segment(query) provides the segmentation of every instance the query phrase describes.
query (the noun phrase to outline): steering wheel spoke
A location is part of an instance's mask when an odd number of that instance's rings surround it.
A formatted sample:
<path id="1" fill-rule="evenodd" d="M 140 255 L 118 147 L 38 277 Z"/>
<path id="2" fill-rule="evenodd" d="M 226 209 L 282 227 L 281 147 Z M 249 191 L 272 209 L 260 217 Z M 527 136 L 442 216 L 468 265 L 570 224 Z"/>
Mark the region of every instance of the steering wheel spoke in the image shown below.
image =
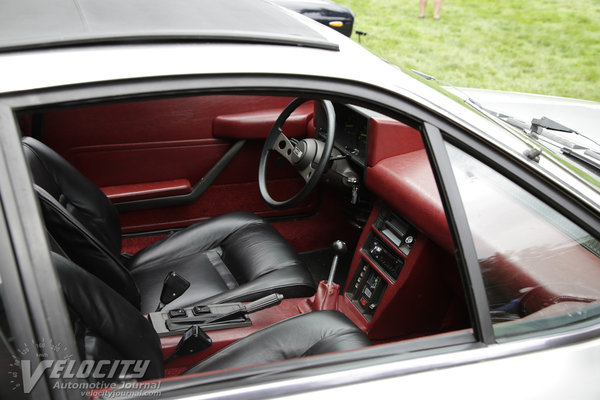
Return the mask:
<path id="1" fill-rule="evenodd" d="M 304 179 L 307 184 L 315 173 L 315 169 L 310 165 L 303 170 L 298 172 L 303 179 Z"/>
<path id="2" fill-rule="evenodd" d="M 276 151 L 278 153 L 291 163 L 292 163 L 292 157 L 294 146 L 291 142 L 285 135 L 281 129 L 279 129 L 279 134 L 274 142 L 272 146 L 272 150 Z"/>

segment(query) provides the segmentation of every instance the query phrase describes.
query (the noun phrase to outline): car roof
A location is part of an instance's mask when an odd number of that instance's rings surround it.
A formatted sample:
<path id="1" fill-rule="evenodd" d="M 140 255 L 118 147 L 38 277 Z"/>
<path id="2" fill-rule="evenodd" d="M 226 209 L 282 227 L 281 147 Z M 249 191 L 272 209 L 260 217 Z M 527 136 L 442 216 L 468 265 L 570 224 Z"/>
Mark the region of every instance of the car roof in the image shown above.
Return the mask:
<path id="1" fill-rule="evenodd" d="M 0 52 L 56 47 L 64 47 L 95 43 L 130 43 L 152 41 L 200 42 L 204 41 L 245 42 L 313 47 L 338 51 L 338 45 L 328 40 L 309 26 L 300 22 L 274 4 L 261 0 L 107 0 L 100 1 L 86 0 L 3 0 L 0 4 Z"/>

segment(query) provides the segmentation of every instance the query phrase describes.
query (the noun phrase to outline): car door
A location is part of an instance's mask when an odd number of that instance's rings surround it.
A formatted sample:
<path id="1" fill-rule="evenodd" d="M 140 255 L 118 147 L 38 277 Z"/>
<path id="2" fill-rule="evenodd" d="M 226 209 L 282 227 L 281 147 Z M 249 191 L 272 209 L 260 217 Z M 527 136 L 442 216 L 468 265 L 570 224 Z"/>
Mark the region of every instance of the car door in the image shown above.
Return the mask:
<path id="1" fill-rule="evenodd" d="M 276 118 L 292 99 L 285 97 L 229 95 L 213 95 L 150 100 L 53 110 L 21 116 L 20 125 L 23 132 L 41 140 L 60 154 L 107 194 L 120 210 L 122 229 L 125 234 L 178 228 L 218 215 L 237 210 L 246 210 L 263 217 L 294 216 L 313 212 L 318 204 L 315 196 L 288 211 L 275 211 L 266 206 L 260 195 L 257 183 L 258 163 L 264 140 Z M 302 187 L 303 182 L 296 172 L 280 159 L 269 178 L 280 198 L 289 198 Z M 290 135 L 297 138 L 307 137 L 313 128 L 313 106 L 310 102 L 297 110 L 285 126 Z M 201 194 L 196 193 L 197 186 L 202 186 Z"/>
<path id="2" fill-rule="evenodd" d="M 338 354 L 288 362 L 284 368 L 251 371 L 253 385 L 248 386 L 248 380 L 238 380 L 245 372 L 229 371 L 217 377 L 167 380 L 161 386 L 163 396 L 175 398 L 185 395 L 202 393 L 207 398 L 227 395 L 233 398 L 260 398 L 293 395 L 315 396 L 315 390 L 323 390 L 322 396 L 349 393 L 355 394 L 381 392 L 390 393 L 391 388 L 400 388 L 407 393 L 438 393 L 448 384 L 472 385 L 474 369 L 479 368 L 478 381 L 464 392 L 478 398 L 498 381 L 517 379 L 538 367 L 533 381 L 537 386 L 530 388 L 540 398 L 548 398 L 549 393 L 539 390 L 542 380 L 556 371 L 557 365 L 548 361 L 552 356 L 540 356 L 542 350 L 551 354 L 567 354 L 563 360 L 584 379 L 586 386 L 597 374 L 597 369 L 586 366 L 576 370 L 579 361 L 597 356 L 598 319 L 591 308 L 583 318 L 577 315 L 566 324 L 522 331 L 512 329 L 520 323 L 539 328 L 539 320 L 505 321 L 496 326 L 488 295 L 488 289 L 478 253 L 477 231 L 471 229 L 470 201 L 463 196 L 457 175 L 462 169 L 455 169 L 454 164 L 459 158 L 449 145 L 484 164 L 482 177 L 498 173 L 518 186 L 511 193 L 521 190 L 534 193 L 558 212 L 593 238 L 598 237 L 598 223 L 587 211 L 538 176 L 519 166 L 515 161 L 448 123 L 421 110 L 416 110 L 414 116 L 428 122 L 423 125 L 424 139 L 453 236 L 455 253 L 462 271 L 471 313 L 473 329 L 440 337 L 424 338 L 363 349 L 356 353 Z M 15 183 L 33 208 L 16 210 L 15 215 L 31 215 L 30 224 L 35 228 L 30 235 L 37 234 L 24 240 L 15 235 L 13 241 L 31 249 L 38 247 L 47 254 L 47 247 L 41 237 L 41 224 L 37 215 L 29 212 L 36 209 L 28 179 Z M 348 84 L 343 92 L 380 100 L 378 104 L 390 104 L 389 112 L 407 107 L 405 102 L 377 91 L 366 92 Z M 15 138 L 6 153 L 19 153 L 14 127 L 10 132 Z M 588 297 L 582 297 L 585 301 L 573 301 L 584 305 L 576 311 L 595 306 Z M 12 168 L 27 174 L 22 158 Z M 493 392 L 506 395 L 514 389 L 502 387 Z M 421 376 L 429 376 L 432 383 L 424 389 Z M 509 327 L 509 334 L 502 333 L 505 326 Z M 593 389 L 587 392 L 579 391 L 573 393 L 594 393 Z M 488 212 L 492 217 L 498 209 Z M 49 262 L 39 266 L 49 268 Z M 46 307 L 43 312 L 53 315 Z"/>

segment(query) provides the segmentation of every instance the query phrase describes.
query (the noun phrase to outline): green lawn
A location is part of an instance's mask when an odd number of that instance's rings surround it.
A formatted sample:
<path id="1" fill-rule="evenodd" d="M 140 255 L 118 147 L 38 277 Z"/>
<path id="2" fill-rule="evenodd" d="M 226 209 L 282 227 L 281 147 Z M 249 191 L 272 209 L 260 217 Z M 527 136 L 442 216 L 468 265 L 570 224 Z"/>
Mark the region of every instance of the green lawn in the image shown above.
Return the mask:
<path id="1" fill-rule="evenodd" d="M 441 21 L 433 20 L 433 0 L 429 0 L 426 19 L 418 19 L 418 0 L 337 0 L 353 10 L 356 16 L 355 29 L 369 33 L 360 40 L 364 46 L 381 57 L 402 67 L 416 69 L 458 86 L 476 87 L 538 93 L 600 101 L 600 0 L 447 0 L 443 3 Z M 357 34 L 352 34 L 353 40 L 358 41 Z"/>

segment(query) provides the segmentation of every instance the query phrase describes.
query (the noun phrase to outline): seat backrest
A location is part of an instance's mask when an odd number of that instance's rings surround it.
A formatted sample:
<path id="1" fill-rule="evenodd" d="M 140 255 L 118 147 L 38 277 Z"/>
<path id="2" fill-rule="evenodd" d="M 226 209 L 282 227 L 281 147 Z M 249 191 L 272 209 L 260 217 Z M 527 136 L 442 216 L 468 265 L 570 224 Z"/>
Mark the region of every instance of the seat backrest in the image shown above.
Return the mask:
<path id="1" fill-rule="evenodd" d="M 145 373 L 139 380 L 158 379 L 164 375 L 163 357 L 159 337 L 150 323 L 141 313 L 102 281 L 60 255 L 52 253 L 52 260 L 57 272 L 67 306 L 80 356 L 82 360 L 106 360 L 110 361 L 129 360 L 139 361 L 141 366 L 148 361 Z"/>
<path id="2" fill-rule="evenodd" d="M 102 191 L 57 153 L 34 138 L 26 137 L 21 140 L 25 157 L 29 165 L 47 229 L 69 258 L 98 277 L 139 308 L 140 299 L 138 290 L 132 277 L 120 260 L 121 234 L 118 212 Z"/>

